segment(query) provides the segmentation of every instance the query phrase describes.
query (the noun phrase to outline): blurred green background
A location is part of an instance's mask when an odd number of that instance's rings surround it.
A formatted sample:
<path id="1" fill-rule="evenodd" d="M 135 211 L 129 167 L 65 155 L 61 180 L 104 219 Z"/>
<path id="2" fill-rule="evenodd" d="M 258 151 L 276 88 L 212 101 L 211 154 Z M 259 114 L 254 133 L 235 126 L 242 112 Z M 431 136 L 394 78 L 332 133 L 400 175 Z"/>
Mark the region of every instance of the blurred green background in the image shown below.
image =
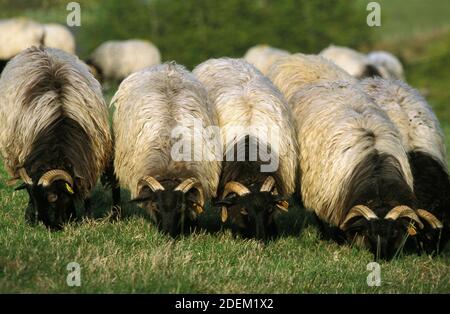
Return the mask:
<path id="1" fill-rule="evenodd" d="M 377 0 L 381 7 L 381 27 L 369 27 L 366 23 L 368 0 L 316 0 L 312 1 L 296 0 L 228 0 L 224 1 L 212 0 L 78 0 L 81 7 L 81 27 L 71 27 L 77 42 L 77 52 L 81 58 L 86 58 L 98 45 L 107 40 L 135 38 L 147 39 L 158 45 L 164 61 L 174 60 L 191 68 L 209 58 L 226 56 L 235 57 L 243 56 L 247 49 L 256 44 L 266 44 L 293 52 L 317 53 L 331 43 L 351 47 L 364 52 L 376 49 L 384 49 L 396 54 L 405 65 L 407 81 L 426 95 L 443 123 L 450 120 L 450 112 L 447 108 L 450 98 L 450 18 L 450 0 Z M 67 15 L 67 0 L 0 0 L 0 18 L 26 16 L 41 22 L 57 22 L 65 24 Z"/>

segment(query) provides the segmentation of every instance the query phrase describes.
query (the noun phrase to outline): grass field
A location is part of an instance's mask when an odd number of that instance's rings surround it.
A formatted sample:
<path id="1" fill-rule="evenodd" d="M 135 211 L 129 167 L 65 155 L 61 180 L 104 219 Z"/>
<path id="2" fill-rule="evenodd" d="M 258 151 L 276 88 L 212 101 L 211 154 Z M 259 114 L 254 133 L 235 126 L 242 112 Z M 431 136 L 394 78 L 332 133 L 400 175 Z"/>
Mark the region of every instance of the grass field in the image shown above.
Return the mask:
<path id="1" fill-rule="evenodd" d="M 400 257 L 390 262 L 381 262 L 381 287 L 370 287 L 367 283 L 367 264 L 373 260 L 370 252 L 321 240 L 315 227 L 309 224 L 303 209 L 296 207 L 280 218 L 279 223 L 285 231 L 279 239 L 264 245 L 256 241 L 234 238 L 228 230 L 221 228 L 216 209 L 210 208 L 201 219 L 202 231 L 177 240 L 173 240 L 157 232 L 140 209 L 124 203 L 124 217 L 115 223 L 108 220 L 108 209 L 111 203 L 109 192 L 98 186 L 93 196 L 96 219 L 86 220 L 82 223 L 69 225 L 63 232 L 50 232 L 42 226 L 30 227 L 24 223 L 25 192 L 14 192 L 13 188 L 5 185 L 6 174 L 0 165 L 0 293 L 11 292 L 95 292 L 247 293 L 450 293 L 450 247 L 438 257 L 409 255 Z M 389 33 L 377 47 L 391 50 L 400 56 L 406 65 L 407 80 L 415 87 L 426 92 L 429 101 L 438 115 L 445 133 L 448 149 L 450 144 L 450 33 L 444 28 L 445 20 L 440 13 L 433 18 L 434 9 L 425 19 L 426 33 L 406 27 L 388 29 Z M 81 268 L 81 287 L 69 287 L 66 283 L 69 262 L 78 262 Z M 108 101 L 114 92 L 113 87 L 105 92 Z M 438 24 L 438 31 L 432 31 L 433 20 Z M 408 20 L 413 21 L 415 17 L 409 12 Z M 417 1 L 410 5 L 421 8 Z M 394 6 L 400 3 L 392 0 Z"/>

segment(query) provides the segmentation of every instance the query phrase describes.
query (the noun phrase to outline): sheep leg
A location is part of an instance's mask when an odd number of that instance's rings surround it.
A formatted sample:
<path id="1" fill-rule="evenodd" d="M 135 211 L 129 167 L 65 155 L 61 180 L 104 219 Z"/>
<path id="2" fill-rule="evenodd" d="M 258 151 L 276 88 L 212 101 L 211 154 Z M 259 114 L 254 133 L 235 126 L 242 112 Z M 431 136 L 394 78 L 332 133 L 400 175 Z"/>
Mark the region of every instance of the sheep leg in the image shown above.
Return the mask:
<path id="1" fill-rule="evenodd" d="M 117 219 L 120 218 L 121 214 L 121 205 L 120 207 L 121 199 L 120 188 L 117 183 L 117 182 L 114 183 L 112 187 L 112 197 L 113 201 L 112 214 L 113 219 Z"/>
<path id="2" fill-rule="evenodd" d="M 85 216 L 90 218 L 93 217 L 92 211 L 92 207 L 91 200 L 92 199 L 88 198 L 84 200 L 84 202 Z"/>
<path id="3" fill-rule="evenodd" d="M 25 220 L 27 224 L 34 225 L 36 222 L 36 212 L 30 198 L 27 206 L 25 210 Z"/>

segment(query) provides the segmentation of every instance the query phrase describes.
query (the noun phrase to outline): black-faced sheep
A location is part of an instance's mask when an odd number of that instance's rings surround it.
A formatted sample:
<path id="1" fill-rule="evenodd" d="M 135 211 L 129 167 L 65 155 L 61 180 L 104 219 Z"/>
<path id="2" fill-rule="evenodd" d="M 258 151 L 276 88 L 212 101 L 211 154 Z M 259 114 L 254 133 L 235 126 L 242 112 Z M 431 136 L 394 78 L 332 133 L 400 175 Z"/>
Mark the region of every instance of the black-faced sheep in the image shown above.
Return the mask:
<path id="1" fill-rule="evenodd" d="M 22 179 L 29 195 L 29 204 L 26 210 L 26 221 L 33 222 L 37 219 L 50 228 L 59 229 L 71 216 L 75 216 L 75 200 L 86 200 L 85 205 L 89 211 L 88 197 L 111 157 L 112 147 L 107 107 L 104 102 L 99 84 L 89 72 L 88 68 L 76 57 L 56 49 L 32 47 L 20 53 L 7 64 L 0 78 L 0 149 L 3 156 L 6 170 L 13 179 Z"/>
<path id="2" fill-rule="evenodd" d="M 133 201 L 141 204 L 148 212 L 153 220 L 162 231 L 173 236 L 190 231 L 195 224 L 197 215 L 202 212 L 205 201 L 216 195 L 221 167 L 219 160 L 216 156 L 215 149 L 220 148 L 220 139 L 202 130 L 217 125 L 215 113 L 209 105 L 205 88 L 184 67 L 169 63 L 144 69 L 131 75 L 123 81 L 111 102 L 116 108 L 114 115 L 113 126 L 115 138 L 115 170 L 121 186 L 128 188 L 131 192 Z"/>
<path id="3" fill-rule="evenodd" d="M 403 145 L 408 154 L 414 180 L 414 191 L 418 201 L 418 214 L 425 225 L 423 240 L 424 247 L 427 252 L 441 251 L 449 238 L 450 222 L 450 183 L 448 175 L 447 158 L 444 141 L 444 136 L 437 119 L 431 108 L 423 97 L 415 90 L 402 81 L 392 81 L 379 78 L 375 79 L 368 79 L 361 81 L 362 88 L 389 116 L 400 132 Z"/>
<path id="4" fill-rule="evenodd" d="M 319 55 L 333 62 L 337 65 L 342 68 L 351 75 L 357 78 L 361 78 L 377 76 L 382 76 L 379 69 L 376 65 L 371 63 L 367 56 L 359 52 L 349 48 L 332 45 L 321 51 Z"/>
<path id="5" fill-rule="evenodd" d="M 222 206 L 222 220 L 224 221 L 229 217 L 235 227 L 244 235 L 266 240 L 276 235 L 275 215 L 280 211 L 286 211 L 288 206 L 286 199 L 294 192 L 297 163 L 297 147 L 294 130 L 294 126 L 289 108 L 283 97 L 273 84 L 252 65 L 241 59 L 210 59 L 195 68 L 194 73 L 204 85 L 217 112 L 222 139 L 224 162 L 218 194 L 221 198 L 216 204 Z"/>
<path id="6" fill-rule="evenodd" d="M 278 58 L 290 55 L 287 51 L 265 45 L 259 45 L 252 47 L 248 50 L 244 56 L 244 59 L 248 62 L 253 65 L 264 74 L 267 74 L 271 66 Z"/>
<path id="7" fill-rule="evenodd" d="M 413 190 L 413 180 L 407 156 L 402 145 L 400 135 L 388 116 L 358 87 L 348 81 L 311 84 L 299 89 L 290 102 L 298 127 L 298 139 L 300 148 L 301 194 L 305 207 L 313 210 L 323 223 L 323 231 L 331 231 L 331 235 L 338 241 L 345 240 L 368 247 L 376 257 L 388 259 L 393 257 L 409 235 L 414 235 L 424 226 L 415 212 L 416 202 Z"/>
<path id="8" fill-rule="evenodd" d="M 140 40 L 127 40 L 123 41 L 108 41 L 103 43 L 95 49 L 86 62 L 91 68 L 93 73 L 101 80 L 114 80 L 121 81 L 129 75 L 146 67 L 159 64 L 161 61 L 160 53 L 157 47 L 148 41 Z"/>
<path id="9" fill-rule="evenodd" d="M 398 58 L 392 54 L 388 52 L 384 51 L 373 51 L 368 54 L 367 58 L 371 64 L 375 65 L 380 71 L 381 77 L 388 79 L 396 79 L 405 80 L 404 70 L 402 65 Z"/>

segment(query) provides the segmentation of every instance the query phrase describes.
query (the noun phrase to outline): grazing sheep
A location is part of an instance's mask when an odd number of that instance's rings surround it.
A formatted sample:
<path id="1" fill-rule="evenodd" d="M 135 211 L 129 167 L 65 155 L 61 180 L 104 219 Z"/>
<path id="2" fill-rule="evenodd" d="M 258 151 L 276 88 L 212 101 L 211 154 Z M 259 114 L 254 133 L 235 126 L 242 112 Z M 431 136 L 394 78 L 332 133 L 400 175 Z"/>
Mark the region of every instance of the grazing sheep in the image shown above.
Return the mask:
<path id="1" fill-rule="evenodd" d="M 75 54 L 75 40 L 72 34 L 68 28 L 62 25 L 58 24 L 44 24 L 44 37 L 43 44 L 48 47 L 55 48 L 62 50 L 68 53 Z"/>
<path id="2" fill-rule="evenodd" d="M 429 252 L 442 250 L 449 238 L 450 220 L 450 184 L 448 175 L 447 158 L 444 141 L 444 136 L 437 119 L 431 108 L 423 97 L 415 90 L 402 81 L 391 81 L 379 78 L 375 79 L 368 79 L 361 81 L 362 88 L 386 112 L 397 127 L 402 137 L 403 146 L 408 154 L 414 180 L 414 189 L 418 202 L 418 215 L 425 224 L 424 236 L 423 240 L 425 249 Z"/>
<path id="3" fill-rule="evenodd" d="M 6 64 L 6 62 L 22 51 L 32 46 L 36 46 L 43 44 L 44 28 L 39 24 L 24 18 L 15 18 L 11 19 L 0 20 L 0 73 Z"/>
<path id="4" fill-rule="evenodd" d="M 424 227 L 414 211 L 416 205 L 413 190 L 413 180 L 407 156 L 403 148 L 399 133 L 386 114 L 356 86 L 348 82 L 342 81 L 312 84 L 298 90 L 291 100 L 292 110 L 298 126 L 297 134 L 300 148 L 301 194 L 305 207 L 314 211 L 322 224 L 323 231 L 339 242 L 345 240 L 368 247 L 376 257 L 388 259 L 394 256 L 408 233 L 413 236 L 416 232 L 415 226 Z"/>
<path id="5" fill-rule="evenodd" d="M 211 138 L 197 124 L 202 124 L 204 129 L 217 124 L 215 113 L 209 105 L 205 88 L 183 67 L 170 62 L 139 71 L 131 75 L 123 81 L 111 102 L 116 108 L 113 121 L 115 140 L 115 168 L 120 184 L 130 190 L 134 201 L 140 203 L 148 212 L 153 220 L 163 232 L 174 236 L 187 231 L 194 226 L 197 215 L 202 212 L 205 201 L 211 197 L 215 197 L 221 169 L 220 163 L 213 150 L 220 146 L 219 137 Z M 181 141 L 183 144 L 183 154 L 187 154 L 187 158 L 176 156 L 179 150 L 175 148 Z M 181 140 L 175 137 L 182 135 Z M 194 140 L 193 151 L 191 145 Z"/>
<path id="6" fill-rule="evenodd" d="M 12 59 L 5 68 L 0 78 L 0 150 L 4 160 L 6 170 L 13 179 L 21 179 L 25 182 L 20 188 L 26 188 L 29 195 L 29 202 L 26 212 L 26 221 L 33 223 L 37 219 L 52 229 L 58 229 L 75 214 L 74 200 L 85 200 L 86 211 L 90 211 L 88 197 L 111 157 L 112 143 L 108 121 L 108 112 L 102 96 L 100 85 L 89 72 L 87 67 L 76 57 L 57 49 L 32 47 L 22 52 Z"/>
<path id="7" fill-rule="evenodd" d="M 244 59 L 251 64 L 252 64 L 265 75 L 266 75 L 269 70 L 271 66 L 277 59 L 281 57 L 288 56 L 290 53 L 286 51 L 266 45 L 258 45 L 250 48 L 245 54 Z"/>
<path id="8" fill-rule="evenodd" d="M 377 76 L 381 76 L 380 71 L 375 65 L 370 63 L 369 59 L 365 55 L 358 52 L 352 49 L 345 47 L 331 45 L 325 49 L 321 51 L 319 55 L 333 62 L 337 65 L 342 68 L 351 75 L 357 78 L 361 78 Z"/>
<path id="9" fill-rule="evenodd" d="M 103 80 L 116 80 L 120 81 L 129 75 L 146 67 L 158 64 L 161 62 L 160 52 L 159 52 L 158 48 L 148 41 L 140 40 L 127 40 L 123 41 L 108 41 L 103 43 L 93 51 L 86 63 L 91 66 L 98 77 Z"/>
<path id="10" fill-rule="evenodd" d="M 327 81 L 340 80 L 345 80 L 356 83 L 358 81 L 342 69 L 331 62 L 322 57 L 314 55 L 307 55 L 298 53 L 285 57 L 281 57 L 276 61 L 267 75 L 271 80 L 280 90 L 286 98 L 289 101 L 293 94 L 300 88 L 308 84 Z"/>
<path id="11" fill-rule="evenodd" d="M 297 162 L 297 145 L 295 140 L 294 127 L 289 108 L 283 97 L 273 84 L 253 66 L 242 59 L 221 58 L 208 60 L 195 68 L 194 73 L 205 86 L 218 115 L 225 160 L 218 193 L 222 199 L 215 204 L 222 205 L 222 221 L 226 221 L 228 216 L 236 228 L 245 236 L 253 236 L 259 239 L 269 239 L 277 234 L 274 218 L 279 211 L 286 211 L 288 206 L 286 199 L 294 192 Z M 257 144 L 259 151 L 255 152 Z"/>
<path id="12" fill-rule="evenodd" d="M 377 67 L 380 71 L 383 78 L 390 79 L 396 79 L 405 80 L 404 70 L 402 65 L 400 61 L 392 54 L 388 52 L 384 51 L 373 51 L 367 55 L 369 62 Z"/>

